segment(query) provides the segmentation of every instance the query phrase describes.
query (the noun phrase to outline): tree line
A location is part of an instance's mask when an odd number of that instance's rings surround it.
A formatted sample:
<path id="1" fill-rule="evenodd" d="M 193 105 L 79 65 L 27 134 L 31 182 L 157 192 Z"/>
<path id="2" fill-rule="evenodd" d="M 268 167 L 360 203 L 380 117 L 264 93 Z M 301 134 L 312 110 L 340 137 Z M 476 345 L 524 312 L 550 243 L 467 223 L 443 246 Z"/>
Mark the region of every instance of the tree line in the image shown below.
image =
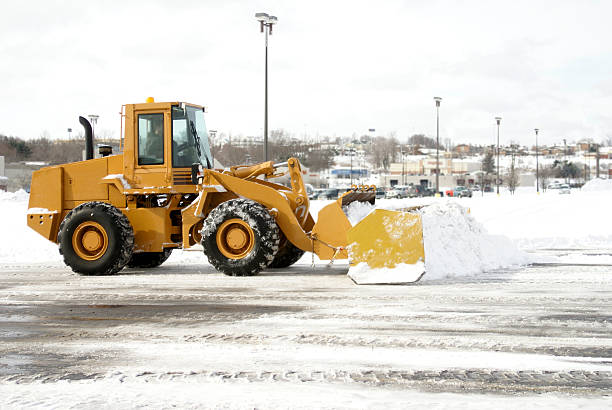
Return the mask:
<path id="1" fill-rule="evenodd" d="M 0 156 L 4 156 L 7 163 L 11 162 L 30 161 L 41 161 L 49 163 L 53 165 L 58 164 L 82 160 L 82 152 L 85 147 L 84 139 L 58 140 L 54 140 L 43 137 L 30 140 L 26 140 L 16 137 L 8 137 L 0 134 Z"/>

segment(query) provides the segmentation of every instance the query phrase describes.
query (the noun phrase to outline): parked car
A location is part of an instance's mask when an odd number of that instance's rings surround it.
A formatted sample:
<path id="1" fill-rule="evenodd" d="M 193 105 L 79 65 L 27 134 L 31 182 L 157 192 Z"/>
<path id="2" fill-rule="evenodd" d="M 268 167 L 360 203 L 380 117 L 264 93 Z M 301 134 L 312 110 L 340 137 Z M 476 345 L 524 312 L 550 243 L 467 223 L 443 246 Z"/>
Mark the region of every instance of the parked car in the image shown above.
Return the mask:
<path id="1" fill-rule="evenodd" d="M 426 197 L 435 196 L 435 189 L 426 187 L 419 186 L 422 190 L 422 195 L 420 196 Z"/>
<path id="2" fill-rule="evenodd" d="M 309 199 L 314 199 L 315 194 L 315 190 L 313 186 L 310 184 L 305 184 L 305 186 L 307 193 Z"/>
<path id="3" fill-rule="evenodd" d="M 434 196 L 435 193 L 433 189 L 428 188 L 421 185 L 414 185 L 416 186 L 412 186 L 410 192 L 409 196 L 412 197 L 421 197 Z"/>
<path id="4" fill-rule="evenodd" d="M 458 197 L 472 197 L 472 191 L 468 188 L 464 186 L 457 186 L 453 191 L 453 196 Z"/>
<path id="5" fill-rule="evenodd" d="M 313 196 L 309 195 L 309 199 L 314 200 L 318 199 L 319 195 L 325 191 L 325 188 L 315 188 L 312 194 L 312 195 Z"/>
<path id="6" fill-rule="evenodd" d="M 338 198 L 340 191 L 340 189 L 336 188 L 328 188 L 324 190 L 317 196 L 317 199 L 328 200 L 334 200 Z"/>
<path id="7" fill-rule="evenodd" d="M 471 188 L 472 191 L 475 192 L 480 192 L 481 189 L 479 185 L 473 185 Z"/>
<path id="8" fill-rule="evenodd" d="M 377 187 L 376 190 L 375 198 L 378 199 L 386 198 L 385 197 L 385 193 L 386 195 L 385 189 L 381 187 Z"/>
<path id="9" fill-rule="evenodd" d="M 395 188 L 390 190 L 389 190 L 386 192 L 384 197 L 387 199 L 391 199 L 400 198 L 400 190 L 399 190 Z"/>
<path id="10" fill-rule="evenodd" d="M 559 194 L 570 194 L 571 192 L 569 184 L 561 184 L 559 188 Z"/>

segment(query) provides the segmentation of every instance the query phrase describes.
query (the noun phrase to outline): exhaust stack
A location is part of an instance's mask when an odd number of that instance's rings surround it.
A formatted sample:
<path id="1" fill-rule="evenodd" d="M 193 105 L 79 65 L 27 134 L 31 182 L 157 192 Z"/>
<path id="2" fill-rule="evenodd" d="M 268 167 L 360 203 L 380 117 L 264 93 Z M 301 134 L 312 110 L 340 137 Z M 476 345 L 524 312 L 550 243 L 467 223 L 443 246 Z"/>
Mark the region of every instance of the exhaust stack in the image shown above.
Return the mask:
<path id="1" fill-rule="evenodd" d="M 93 142 L 93 136 L 92 127 L 90 123 L 85 117 L 79 116 L 79 120 L 80 124 L 84 127 L 85 131 L 86 149 L 86 160 L 94 159 Z"/>

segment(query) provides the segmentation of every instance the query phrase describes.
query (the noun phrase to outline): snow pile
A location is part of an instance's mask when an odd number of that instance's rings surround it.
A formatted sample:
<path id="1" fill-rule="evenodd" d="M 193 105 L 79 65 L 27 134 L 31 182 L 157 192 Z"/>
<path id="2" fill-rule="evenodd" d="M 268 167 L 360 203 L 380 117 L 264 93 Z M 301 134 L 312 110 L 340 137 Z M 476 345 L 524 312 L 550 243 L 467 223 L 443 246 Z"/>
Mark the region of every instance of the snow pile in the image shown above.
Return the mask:
<path id="1" fill-rule="evenodd" d="M 466 208 L 454 202 L 441 202 L 422 208 L 421 213 L 423 222 L 426 274 L 424 278 L 429 280 L 450 277 L 473 275 L 495 269 L 524 265 L 530 262 L 527 254 L 519 250 L 517 246 L 507 237 L 499 235 L 489 235 L 480 223 L 471 216 Z"/>
<path id="2" fill-rule="evenodd" d="M 0 267 L 8 263 L 35 263 L 46 262 L 61 263 L 61 257 L 58 250 L 57 245 L 47 240 L 27 226 L 27 220 L 26 216 L 28 207 L 29 194 L 22 190 L 13 193 L 0 191 L 0 225 L 2 228 L 0 231 Z"/>
<path id="3" fill-rule="evenodd" d="M 14 201 L 27 202 L 29 199 L 29 195 L 25 190 L 21 189 L 15 192 L 10 192 L 0 191 L 0 202 L 16 202 Z"/>
<path id="4" fill-rule="evenodd" d="M 354 226 L 360 221 L 366 217 L 370 212 L 376 208 L 376 207 L 368 202 L 353 201 L 343 208 L 343 211 L 347 217 L 350 223 Z"/>
<path id="5" fill-rule="evenodd" d="M 582 188 L 583 191 L 591 192 L 594 191 L 612 191 L 612 179 L 606 179 L 596 178 L 598 179 L 593 179 L 587 182 Z"/>
<path id="6" fill-rule="evenodd" d="M 519 250 L 513 242 L 504 236 L 489 235 L 482 226 L 469 213 L 467 209 L 455 202 L 446 201 L 431 204 L 418 211 L 422 217 L 425 258 L 425 279 L 429 280 L 478 274 L 490 270 L 521 265 L 529 263 L 528 255 Z M 417 281 L 421 276 L 423 266 L 401 264 L 394 268 L 368 269 L 367 264 L 362 263 L 350 268 L 349 276 L 359 283 L 403 283 Z M 377 207 L 366 203 L 353 202 L 344 209 L 353 226 Z M 388 206 L 381 209 L 397 208 L 397 206 Z"/>
<path id="7" fill-rule="evenodd" d="M 574 189 L 571 195 L 558 195 L 555 189 L 538 195 L 532 190 L 525 190 L 513 197 L 509 195 L 504 196 L 486 195 L 482 198 L 472 198 L 466 201 L 474 217 L 485 226 L 488 232 L 509 237 L 523 250 L 551 249 L 612 249 L 612 219 L 609 215 L 612 201 L 612 190 L 586 192 Z"/>

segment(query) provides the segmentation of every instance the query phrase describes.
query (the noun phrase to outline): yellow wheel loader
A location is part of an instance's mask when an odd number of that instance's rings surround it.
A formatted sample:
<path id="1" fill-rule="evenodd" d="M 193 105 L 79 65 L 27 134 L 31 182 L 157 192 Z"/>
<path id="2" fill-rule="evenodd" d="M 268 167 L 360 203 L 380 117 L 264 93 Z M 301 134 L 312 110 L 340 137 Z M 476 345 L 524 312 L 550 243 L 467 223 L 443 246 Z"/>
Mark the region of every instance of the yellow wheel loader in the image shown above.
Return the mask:
<path id="1" fill-rule="evenodd" d="M 146 103 L 124 105 L 121 110 L 122 126 L 121 153 L 114 156 L 107 146 L 100 149 L 101 158 L 94 158 L 92 129 L 88 121 L 80 117 L 86 136 L 86 160 L 78 162 L 43 168 L 33 173 L 27 222 L 28 226 L 58 245 L 65 262 L 74 272 L 85 275 L 108 275 L 117 273 L 126 266 L 144 268 L 160 266 L 176 248 L 186 249 L 201 242 L 209 262 L 218 270 L 228 275 L 241 276 L 255 275 L 266 268 L 283 268 L 292 265 L 308 250 L 324 260 L 351 258 L 352 265 L 364 263 L 373 268 L 392 268 L 398 264 L 415 264 L 424 260 L 421 220 L 418 214 L 375 210 L 353 228 L 343 210 L 353 201 L 374 203 L 375 187 L 355 187 L 321 210 L 316 223 L 309 211 L 309 201 L 299 161 L 295 158 L 276 164 L 270 161 L 248 166 L 233 166 L 227 169 L 214 169 L 202 106 L 178 102 L 158 102 L 148 99 Z M 271 182 L 272 178 L 289 174 L 291 188 Z"/>

